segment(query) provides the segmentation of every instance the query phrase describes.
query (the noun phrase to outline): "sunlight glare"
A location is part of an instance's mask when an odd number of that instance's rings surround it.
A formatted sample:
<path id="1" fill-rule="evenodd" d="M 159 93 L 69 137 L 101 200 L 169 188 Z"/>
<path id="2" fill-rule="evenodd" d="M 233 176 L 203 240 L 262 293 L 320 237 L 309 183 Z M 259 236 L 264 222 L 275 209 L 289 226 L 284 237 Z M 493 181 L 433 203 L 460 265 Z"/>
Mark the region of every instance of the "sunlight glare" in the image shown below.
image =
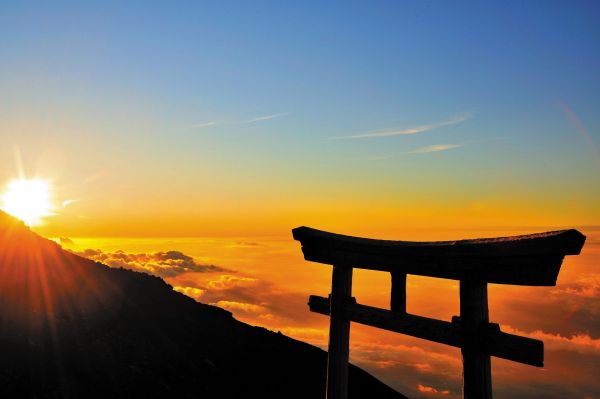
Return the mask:
<path id="1" fill-rule="evenodd" d="M 17 179 L 9 182 L 2 197 L 2 209 L 6 212 L 20 219 L 28 225 L 31 226 L 40 224 L 43 217 L 51 214 L 50 191 L 49 182 L 41 179 Z"/>

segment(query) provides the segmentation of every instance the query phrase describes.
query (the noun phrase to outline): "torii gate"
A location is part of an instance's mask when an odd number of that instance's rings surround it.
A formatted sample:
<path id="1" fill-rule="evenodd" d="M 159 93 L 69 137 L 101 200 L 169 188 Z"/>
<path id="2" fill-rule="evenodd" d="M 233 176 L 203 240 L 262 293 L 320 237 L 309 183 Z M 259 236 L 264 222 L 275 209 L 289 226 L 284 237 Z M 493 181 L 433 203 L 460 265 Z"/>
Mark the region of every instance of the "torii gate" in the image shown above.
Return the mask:
<path id="1" fill-rule="evenodd" d="M 538 367 L 543 367 L 543 341 L 501 332 L 498 324 L 488 322 L 487 283 L 535 286 L 554 286 L 565 255 L 578 255 L 587 237 L 576 230 L 566 230 L 519 236 L 451 241 L 425 242 L 392 241 L 353 237 L 326 232 L 306 227 L 292 229 L 294 239 L 301 242 L 305 260 L 333 265 L 331 293 L 329 297 L 310 296 L 308 305 L 311 311 L 330 316 L 329 346 L 327 372 L 327 399 L 347 399 L 350 321 L 355 322 L 461 348 L 463 363 L 463 399 L 492 399 L 490 356 L 494 356 Z M 460 316 L 454 316 L 450 322 L 410 314 L 406 312 L 406 274 L 460 280 Z M 358 304 L 351 294 L 353 268 L 391 272 L 391 310 Z"/>

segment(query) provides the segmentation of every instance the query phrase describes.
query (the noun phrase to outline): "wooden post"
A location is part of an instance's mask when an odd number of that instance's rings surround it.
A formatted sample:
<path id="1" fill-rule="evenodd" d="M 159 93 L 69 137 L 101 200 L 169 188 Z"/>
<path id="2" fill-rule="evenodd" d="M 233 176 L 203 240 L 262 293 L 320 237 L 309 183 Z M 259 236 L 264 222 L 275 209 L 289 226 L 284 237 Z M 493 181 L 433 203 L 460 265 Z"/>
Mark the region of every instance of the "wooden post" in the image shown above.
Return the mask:
<path id="1" fill-rule="evenodd" d="M 487 283 L 482 281 L 460 280 L 460 316 L 462 332 L 462 346 L 461 350 L 463 359 L 463 399 L 492 399 L 491 371 L 490 357 L 484 348 L 487 325 L 489 320 L 488 308 Z"/>
<path id="2" fill-rule="evenodd" d="M 396 272 L 391 272 L 391 298 L 390 309 L 395 312 L 406 313 L 406 283 L 407 277 L 406 273 Z"/>
<path id="3" fill-rule="evenodd" d="M 352 276 L 352 267 L 338 266 L 333 266 L 332 283 L 332 289 L 330 297 L 330 323 L 328 356 L 326 398 L 329 399 L 347 399 L 348 393 L 348 371 L 349 349 L 350 321 L 344 314 L 343 308 L 346 301 L 351 298 Z"/>

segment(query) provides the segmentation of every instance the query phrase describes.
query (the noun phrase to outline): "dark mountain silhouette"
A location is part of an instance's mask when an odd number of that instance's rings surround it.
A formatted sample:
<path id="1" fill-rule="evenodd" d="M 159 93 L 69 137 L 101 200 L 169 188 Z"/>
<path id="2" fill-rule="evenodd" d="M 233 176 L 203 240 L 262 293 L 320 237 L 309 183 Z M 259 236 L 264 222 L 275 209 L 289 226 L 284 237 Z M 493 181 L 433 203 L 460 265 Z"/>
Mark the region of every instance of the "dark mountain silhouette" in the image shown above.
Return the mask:
<path id="1" fill-rule="evenodd" d="M 21 222 L 0 211 L 0 398 L 157 398 L 324 398 L 326 353 L 315 347 L 276 333 L 235 320 L 230 313 L 217 307 L 201 304 L 175 291 L 160 278 L 128 270 L 111 268 L 65 251 L 57 244 L 33 233 Z M 351 398 L 404 398 L 361 369 L 350 366 L 350 388 Z"/>

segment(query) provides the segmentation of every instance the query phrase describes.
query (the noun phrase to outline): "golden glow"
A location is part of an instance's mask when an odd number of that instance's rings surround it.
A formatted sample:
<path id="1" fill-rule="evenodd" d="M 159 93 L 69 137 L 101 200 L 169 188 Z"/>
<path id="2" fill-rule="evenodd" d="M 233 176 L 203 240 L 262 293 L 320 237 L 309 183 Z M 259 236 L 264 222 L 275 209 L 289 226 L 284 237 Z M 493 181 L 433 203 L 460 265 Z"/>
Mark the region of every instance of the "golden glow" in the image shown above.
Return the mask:
<path id="1" fill-rule="evenodd" d="M 51 214 L 50 190 L 50 186 L 48 181 L 40 179 L 17 179 L 9 182 L 2 197 L 2 209 L 6 212 L 20 219 L 30 226 L 37 225 L 41 223 L 43 217 Z"/>

